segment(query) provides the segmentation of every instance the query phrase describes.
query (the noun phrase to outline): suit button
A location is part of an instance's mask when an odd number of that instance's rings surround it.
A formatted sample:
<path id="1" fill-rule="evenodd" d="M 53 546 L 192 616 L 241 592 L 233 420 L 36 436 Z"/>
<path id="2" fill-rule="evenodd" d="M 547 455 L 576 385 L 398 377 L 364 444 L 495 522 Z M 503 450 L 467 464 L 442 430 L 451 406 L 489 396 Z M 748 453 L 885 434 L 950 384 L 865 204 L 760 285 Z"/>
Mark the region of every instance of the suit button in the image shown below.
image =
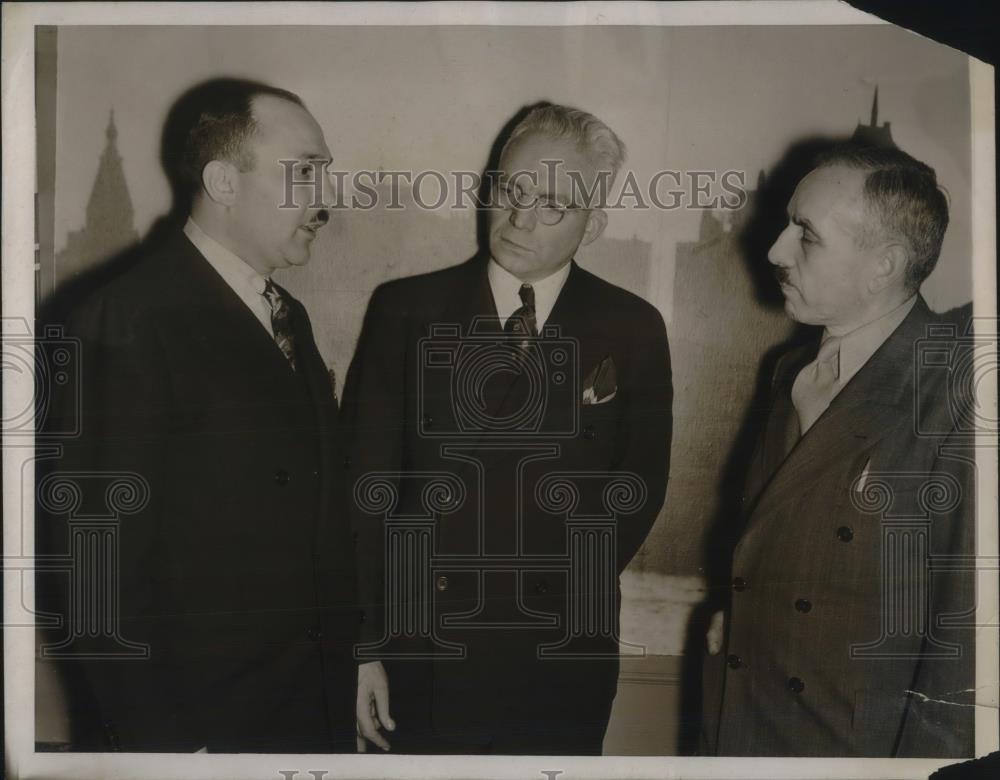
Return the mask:
<path id="1" fill-rule="evenodd" d="M 428 428 L 432 427 L 434 420 L 431 415 L 425 415 L 422 419 L 422 424 L 424 428 Z"/>
<path id="2" fill-rule="evenodd" d="M 792 677 L 788 681 L 787 686 L 789 691 L 797 694 L 803 692 L 805 688 L 804 682 L 800 678 Z"/>
<path id="3" fill-rule="evenodd" d="M 274 477 L 274 482 L 280 486 L 284 486 L 289 482 L 290 476 L 288 472 L 282 469 L 280 469 L 275 472 Z"/>
<path id="4" fill-rule="evenodd" d="M 726 660 L 728 665 L 731 669 L 739 669 L 743 664 L 742 660 L 740 656 L 733 654 L 728 655 Z"/>
<path id="5" fill-rule="evenodd" d="M 837 536 L 839 540 L 846 543 L 851 541 L 853 539 L 854 533 L 850 527 L 846 526 L 842 526 L 837 529 Z"/>
<path id="6" fill-rule="evenodd" d="M 104 730 L 105 736 L 109 750 L 113 752 L 121 752 L 120 738 L 119 737 L 113 723 L 109 721 L 105 721 L 102 723 Z"/>
<path id="7" fill-rule="evenodd" d="M 352 464 L 350 455 L 345 455 L 343 461 L 343 468 L 346 470 L 350 469 Z"/>
<path id="8" fill-rule="evenodd" d="M 549 588 L 545 582 L 539 582 L 535 585 L 534 589 L 537 594 L 542 595 L 548 593 Z"/>
<path id="9" fill-rule="evenodd" d="M 812 608 L 812 604 L 809 600 L 805 599 L 798 599 L 795 603 L 795 609 L 800 612 L 805 613 L 810 612 Z"/>
<path id="10" fill-rule="evenodd" d="M 741 577 L 735 577 L 732 582 L 732 587 L 734 591 L 739 592 L 743 592 L 748 588 L 748 584 L 747 580 Z"/>
<path id="11" fill-rule="evenodd" d="M 322 637 L 322 632 L 318 626 L 312 626 L 307 630 L 306 635 L 309 640 L 314 641 L 319 641 Z"/>
<path id="12" fill-rule="evenodd" d="M 437 578 L 436 583 L 436 587 L 438 591 L 443 591 L 447 590 L 449 583 L 447 576 L 442 575 Z"/>
<path id="13" fill-rule="evenodd" d="M 587 425 L 584 429 L 583 433 L 585 440 L 593 440 L 597 438 L 597 434 L 593 426 Z"/>

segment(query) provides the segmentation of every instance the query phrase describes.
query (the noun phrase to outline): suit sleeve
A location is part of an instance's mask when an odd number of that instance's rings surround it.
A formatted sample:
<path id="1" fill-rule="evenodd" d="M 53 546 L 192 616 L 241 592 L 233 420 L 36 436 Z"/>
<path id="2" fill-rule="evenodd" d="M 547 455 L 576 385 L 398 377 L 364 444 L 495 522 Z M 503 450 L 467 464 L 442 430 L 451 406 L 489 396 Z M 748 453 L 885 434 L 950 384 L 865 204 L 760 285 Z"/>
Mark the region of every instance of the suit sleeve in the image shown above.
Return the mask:
<path id="1" fill-rule="evenodd" d="M 975 496 L 977 470 L 969 435 L 954 432 L 942 445 L 927 485 L 941 485 L 942 511 L 932 512 L 931 561 L 943 561 L 954 555 L 951 571 L 932 571 L 928 627 L 921 657 L 917 663 L 898 742 L 897 757 L 966 757 L 974 755 L 975 637 L 973 609 L 976 605 L 974 560 L 976 523 Z M 944 645 L 958 646 L 958 657 L 940 657 Z M 929 496 L 924 500 L 933 505 L 935 499 Z"/>
<path id="2" fill-rule="evenodd" d="M 618 466 L 619 470 L 638 474 L 646 486 L 646 500 L 637 513 L 625 517 L 619 525 L 618 542 L 619 572 L 625 568 L 643 543 L 664 504 L 669 471 L 672 434 L 672 405 L 673 395 L 670 356 L 665 326 L 658 312 L 650 306 L 647 313 L 631 335 L 634 347 L 623 386 L 628 388 Z"/>
<path id="3" fill-rule="evenodd" d="M 399 473 L 403 465 L 403 446 L 407 412 L 405 395 L 407 350 L 406 318 L 403 307 L 395 306 L 384 288 L 378 288 L 372 296 L 357 347 L 345 385 L 343 412 L 347 433 L 350 468 L 347 489 L 352 524 L 357 546 L 358 591 L 363 617 L 360 634 L 362 643 L 378 642 L 384 635 L 383 585 L 384 581 L 384 518 L 378 514 L 367 511 L 358 498 L 359 481 L 372 472 Z M 390 478 L 397 488 L 400 480 Z"/>

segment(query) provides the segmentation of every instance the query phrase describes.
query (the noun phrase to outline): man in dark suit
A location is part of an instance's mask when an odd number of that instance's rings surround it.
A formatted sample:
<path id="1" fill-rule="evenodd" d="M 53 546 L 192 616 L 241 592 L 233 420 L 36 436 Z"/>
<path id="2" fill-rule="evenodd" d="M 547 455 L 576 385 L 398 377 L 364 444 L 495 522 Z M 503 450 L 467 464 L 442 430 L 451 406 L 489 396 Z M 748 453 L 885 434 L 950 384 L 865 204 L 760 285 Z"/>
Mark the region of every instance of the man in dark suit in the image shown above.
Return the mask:
<path id="1" fill-rule="evenodd" d="M 773 376 L 771 409 L 749 473 L 743 533 L 733 555 L 724 653 L 718 655 L 718 677 L 706 683 L 705 736 L 710 750 L 719 755 L 898 757 L 962 757 L 973 751 L 974 634 L 967 611 L 975 605 L 969 558 L 974 552 L 974 450 L 949 360 L 923 360 L 929 346 L 940 355 L 961 347 L 961 331 L 946 330 L 917 291 L 936 263 L 949 216 L 933 170 L 900 151 L 846 147 L 831 152 L 800 183 L 788 207 L 789 223 L 770 250 L 789 316 L 799 322 L 823 327 L 821 338 L 782 357 Z M 709 634 L 710 654 L 722 646 L 722 613 Z"/>
<path id="2" fill-rule="evenodd" d="M 68 617 L 69 638 L 42 651 L 59 659 L 74 689 L 87 688 L 90 702 L 75 701 L 70 721 L 99 732 L 101 741 L 81 747 L 129 751 L 314 752 L 354 749 L 356 668 L 350 654 L 357 625 L 352 544 L 340 485 L 343 463 L 335 396 L 303 306 L 270 278 L 274 270 L 306 264 L 316 232 L 327 220 L 326 211 L 288 199 L 286 175 L 291 167 L 297 180 L 312 178 L 331 157 L 320 128 L 297 95 L 259 83 L 220 79 L 200 86 L 186 96 L 187 126 L 181 160 L 192 203 L 188 222 L 84 303 L 70 322 L 69 335 L 82 340 L 81 438 L 71 442 L 41 489 L 40 502 L 50 508 L 61 484 L 77 482 L 81 500 L 47 517 L 47 544 L 65 548 L 69 526 L 81 515 L 109 512 L 101 478 L 121 478 L 134 492 L 115 533 L 117 569 L 115 632 L 75 631 L 81 619 L 79 583 L 63 597 L 60 610 Z"/>
<path id="3" fill-rule="evenodd" d="M 384 726 L 400 752 L 530 754 L 599 754 L 618 680 L 619 575 L 641 545 L 664 501 L 671 437 L 671 376 L 665 326 L 655 307 L 581 269 L 573 260 L 578 247 L 599 237 L 608 219 L 595 200 L 622 163 L 625 148 L 609 128 L 590 114 L 558 105 L 537 106 L 514 128 L 501 153 L 488 221 L 489 252 L 459 266 L 382 285 L 374 292 L 344 396 L 351 427 L 351 452 L 366 621 L 359 653 L 359 720 L 361 736 L 388 750 Z"/>

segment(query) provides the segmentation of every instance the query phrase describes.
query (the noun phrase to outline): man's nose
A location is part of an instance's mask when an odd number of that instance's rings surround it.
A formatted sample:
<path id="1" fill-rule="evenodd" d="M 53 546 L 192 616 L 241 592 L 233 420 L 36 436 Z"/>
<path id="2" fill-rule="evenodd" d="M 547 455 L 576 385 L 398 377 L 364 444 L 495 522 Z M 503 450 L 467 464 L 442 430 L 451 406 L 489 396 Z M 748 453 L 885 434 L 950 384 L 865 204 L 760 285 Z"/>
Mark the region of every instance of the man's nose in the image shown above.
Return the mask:
<path id="1" fill-rule="evenodd" d="M 323 168 L 322 177 L 323 206 L 327 206 L 336 203 L 340 195 L 338 191 L 338 180 L 328 166 Z"/>
<path id="2" fill-rule="evenodd" d="M 791 248 L 790 243 L 794 241 L 794 237 L 792 234 L 792 225 L 788 225 L 781 233 L 770 248 L 767 255 L 769 262 L 774 265 L 786 267 L 792 265 L 791 256 Z"/>
<path id="3" fill-rule="evenodd" d="M 513 207 L 511 210 L 510 222 L 516 228 L 530 231 L 534 228 L 537 222 L 537 215 L 535 207 L 521 208 Z"/>

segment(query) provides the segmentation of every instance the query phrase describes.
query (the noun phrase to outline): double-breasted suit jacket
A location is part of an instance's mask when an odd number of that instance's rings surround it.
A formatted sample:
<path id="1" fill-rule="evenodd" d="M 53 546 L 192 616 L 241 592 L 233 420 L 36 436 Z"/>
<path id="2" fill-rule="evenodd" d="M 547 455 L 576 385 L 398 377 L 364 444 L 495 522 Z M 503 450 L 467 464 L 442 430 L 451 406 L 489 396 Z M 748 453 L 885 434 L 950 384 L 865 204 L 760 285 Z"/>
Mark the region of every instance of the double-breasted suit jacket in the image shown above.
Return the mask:
<path id="1" fill-rule="evenodd" d="M 148 660 L 65 660 L 66 673 L 84 680 L 93 700 L 70 713 L 79 724 L 95 718 L 110 747 L 123 750 L 295 752 L 353 750 L 356 668 L 350 655 L 357 626 L 353 545 L 342 499 L 343 454 L 335 397 L 304 308 L 287 293 L 299 369 L 294 372 L 269 333 L 183 234 L 176 233 L 86 302 L 71 322 L 68 335 L 81 341 L 81 434 L 50 467 L 55 472 L 104 474 L 131 473 L 147 486 L 148 502 L 121 516 L 117 532 L 118 632 L 123 640 L 148 646 Z M 39 542 L 52 550 L 65 549 L 67 514 L 48 513 Z M 104 513 L 102 487 L 82 478 L 84 508 Z M 116 649 L 104 639 L 80 637 L 74 648 Z"/>
<path id="2" fill-rule="evenodd" d="M 933 562 L 974 553 L 974 467 L 948 368 L 919 358 L 937 320 L 920 298 L 904 321 L 832 401 L 828 409 L 800 439 L 790 390 L 798 372 L 816 356 L 818 343 L 799 348 L 780 360 L 774 377 L 772 406 L 748 481 L 745 527 L 734 553 L 721 692 L 708 686 L 706 736 L 717 755 L 846 756 L 966 756 L 972 753 L 974 664 L 973 631 L 948 624 L 974 605 L 972 573 L 940 570 Z"/>
<path id="3" fill-rule="evenodd" d="M 345 411 L 351 422 L 351 453 L 366 620 L 361 630 L 370 644 L 365 657 L 391 659 L 389 678 L 408 681 L 392 685 L 395 718 L 405 728 L 406 698 L 424 697 L 427 705 L 415 716 L 434 737 L 484 745 L 497 752 L 599 752 L 617 683 L 619 603 L 618 575 L 640 547 L 664 501 L 669 461 L 672 389 L 668 349 L 663 320 L 651 305 L 573 265 L 535 346 L 524 355 L 503 342 L 483 257 L 438 272 L 387 283 L 374 292 L 345 393 Z M 383 618 L 393 607 L 383 595 L 405 593 L 394 578 L 398 564 L 387 564 L 385 523 L 393 518 L 430 518 L 428 549 L 433 560 L 411 602 L 426 605 L 429 630 L 413 643 L 379 642 L 390 634 L 397 639 L 414 623 Z M 390 508 L 369 502 L 362 488 L 370 474 L 388 474 L 398 492 Z M 401 646 L 426 653 L 424 661 L 399 658 Z M 426 489 L 437 476 L 441 491 Z"/>

